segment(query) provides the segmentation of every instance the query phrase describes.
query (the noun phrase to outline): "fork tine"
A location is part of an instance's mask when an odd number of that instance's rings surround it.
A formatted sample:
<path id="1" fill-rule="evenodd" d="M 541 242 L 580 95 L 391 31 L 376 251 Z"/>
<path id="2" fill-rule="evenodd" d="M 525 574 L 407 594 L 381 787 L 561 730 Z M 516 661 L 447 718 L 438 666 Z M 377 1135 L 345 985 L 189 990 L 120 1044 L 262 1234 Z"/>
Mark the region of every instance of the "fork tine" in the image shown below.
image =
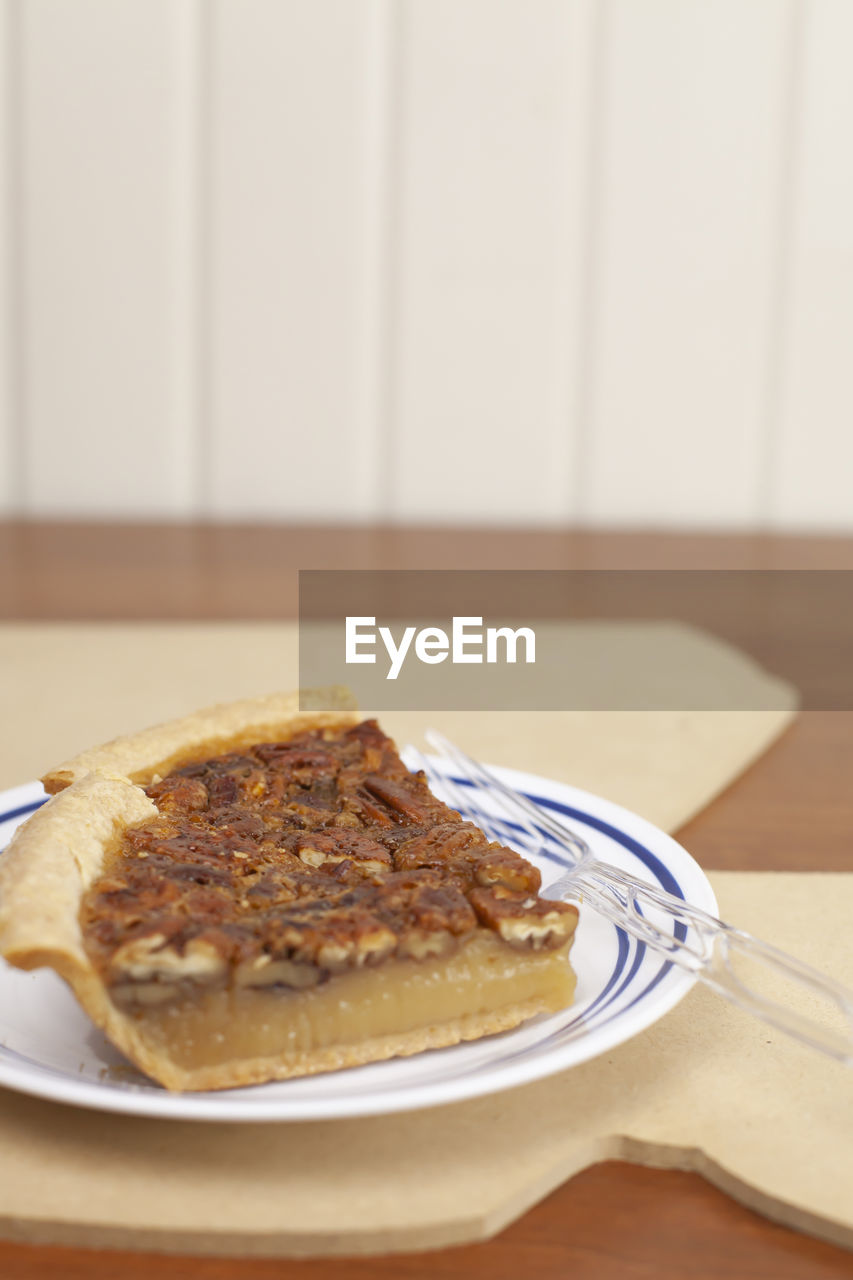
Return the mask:
<path id="1" fill-rule="evenodd" d="M 585 841 L 522 794 L 503 782 L 484 765 L 469 756 L 453 743 L 435 730 L 429 729 L 425 734 L 427 741 L 444 756 L 451 759 L 459 770 L 477 786 L 498 794 L 504 802 L 505 806 L 530 835 L 541 842 L 543 832 L 551 836 L 578 858 L 587 857 L 591 851 Z"/>
<path id="2" fill-rule="evenodd" d="M 541 842 L 541 833 L 537 831 L 530 821 L 528 815 L 519 808 L 515 797 L 507 794 L 501 784 L 496 787 L 492 785 L 492 778 L 484 766 L 464 752 L 452 742 L 434 730 L 428 729 L 425 734 L 427 741 L 440 752 L 443 758 L 452 762 L 459 772 L 471 782 L 475 790 L 492 794 L 496 791 L 503 803 L 504 811 L 520 819 L 519 823 L 528 835 Z"/>
<path id="3" fill-rule="evenodd" d="M 418 766 L 426 775 L 431 788 L 437 795 L 447 797 L 447 802 L 463 816 L 465 807 L 464 803 L 465 797 L 461 789 L 453 778 L 439 771 L 433 762 L 416 747 L 411 746 L 407 749 L 416 762 Z"/>
<path id="4" fill-rule="evenodd" d="M 449 804 L 456 809 L 465 820 L 474 820 L 491 838 L 504 841 L 503 834 L 493 818 L 476 805 L 472 805 L 473 795 L 467 788 L 463 790 L 455 778 L 446 773 L 440 771 L 432 760 L 412 745 L 408 750 L 418 765 L 426 774 L 431 787 L 437 795 L 446 797 Z M 442 759 L 449 758 L 443 754 Z M 480 788 L 476 787 L 473 794 Z"/>
<path id="5" fill-rule="evenodd" d="M 463 819 L 474 823 L 492 839 L 502 844 L 517 845 L 522 852 L 526 849 L 525 839 L 520 839 L 519 824 L 513 824 L 517 829 L 509 835 L 506 829 L 506 805 L 497 813 L 490 812 L 476 801 L 478 796 L 491 794 L 488 788 L 476 779 L 471 779 L 472 785 L 463 787 L 458 779 L 438 768 L 435 761 L 426 756 L 416 748 L 412 747 L 411 751 L 426 774 L 435 793 L 446 798 L 447 802 L 457 809 Z M 541 834 L 533 832 L 534 843 L 541 846 Z M 450 756 L 443 752 L 439 759 L 451 763 Z M 461 769 L 462 776 L 468 778 L 467 771 Z"/>

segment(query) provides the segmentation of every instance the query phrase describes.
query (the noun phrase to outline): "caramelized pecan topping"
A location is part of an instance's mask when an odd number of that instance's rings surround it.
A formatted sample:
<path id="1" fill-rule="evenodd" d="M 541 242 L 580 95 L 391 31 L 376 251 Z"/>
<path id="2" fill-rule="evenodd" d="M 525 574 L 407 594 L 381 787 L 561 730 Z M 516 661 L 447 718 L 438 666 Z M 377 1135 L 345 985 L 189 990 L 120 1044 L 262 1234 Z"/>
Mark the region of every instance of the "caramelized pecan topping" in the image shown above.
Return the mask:
<path id="1" fill-rule="evenodd" d="M 305 988 L 343 970 L 378 964 L 392 955 L 418 959 L 444 954 L 477 928 L 491 930 L 512 946 L 559 947 L 572 933 L 578 912 L 567 904 L 539 901 L 540 873 L 516 852 L 497 844 L 430 793 L 424 774 L 410 773 L 374 720 L 350 728 L 306 732 L 284 743 L 262 743 L 240 752 L 186 764 L 146 788 L 159 816 L 125 833 L 122 843 L 84 899 L 81 916 L 87 950 L 118 998 L 150 1004 L 173 999 L 187 982 Z"/>

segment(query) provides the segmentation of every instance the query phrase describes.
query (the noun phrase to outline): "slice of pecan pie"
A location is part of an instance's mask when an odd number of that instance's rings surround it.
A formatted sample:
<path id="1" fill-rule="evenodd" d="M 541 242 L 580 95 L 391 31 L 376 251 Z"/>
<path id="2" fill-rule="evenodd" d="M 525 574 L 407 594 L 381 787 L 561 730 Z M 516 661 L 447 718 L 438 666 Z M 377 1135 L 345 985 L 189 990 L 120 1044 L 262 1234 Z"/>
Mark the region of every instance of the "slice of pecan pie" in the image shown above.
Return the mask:
<path id="1" fill-rule="evenodd" d="M 423 775 L 410 773 L 375 722 L 344 713 L 300 713 L 290 694 L 216 709 L 91 751 L 48 775 L 44 785 L 58 794 L 20 829 L 0 863 L 0 951 L 22 969 L 50 965 L 69 982 L 84 1009 L 118 1047 L 147 1073 L 171 1089 L 221 1088 L 329 1070 L 477 1038 L 570 1003 L 575 983 L 567 958 L 577 920 L 576 907 L 539 898 L 539 872 L 511 849 L 500 846 L 431 794 Z"/>

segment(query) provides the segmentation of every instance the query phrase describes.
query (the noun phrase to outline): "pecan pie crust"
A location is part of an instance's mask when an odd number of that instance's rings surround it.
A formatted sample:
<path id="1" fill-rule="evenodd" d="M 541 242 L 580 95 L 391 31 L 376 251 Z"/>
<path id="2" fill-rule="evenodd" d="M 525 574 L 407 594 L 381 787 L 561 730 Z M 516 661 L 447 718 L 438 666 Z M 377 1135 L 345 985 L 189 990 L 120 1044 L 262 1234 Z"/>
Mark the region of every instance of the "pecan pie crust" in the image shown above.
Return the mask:
<path id="1" fill-rule="evenodd" d="M 49 774 L 45 785 L 60 792 L 20 830 L 0 864 L 0 950 L 24 969 L 49 964 L 67 980 L 89 1015 L 134 1062 L 169 1088 L 219 1088 L 351 1065 L 457 1042 L 511 1027 L 533 1014 L 569 1003 L 574 983 L 566 960 L 577 918 L 576 907 L 539 899 L 539 873 L 514 851 L 496 844 L 431 794 L 423 775 L 409 773 L 380 727 L 349 712 L 300 713 L 295 695 L 222 707 L 86 754 Z"/>

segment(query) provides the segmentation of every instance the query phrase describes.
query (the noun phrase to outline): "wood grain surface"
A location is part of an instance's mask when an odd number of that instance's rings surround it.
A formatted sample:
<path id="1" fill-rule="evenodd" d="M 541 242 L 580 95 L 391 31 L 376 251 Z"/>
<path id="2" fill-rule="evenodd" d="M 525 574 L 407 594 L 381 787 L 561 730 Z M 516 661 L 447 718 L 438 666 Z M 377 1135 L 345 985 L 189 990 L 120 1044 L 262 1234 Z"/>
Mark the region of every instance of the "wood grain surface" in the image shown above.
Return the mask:
<path id="1" fill-rule="evenodd" d="M 853 568 L 853 540 L 829 538 L 475 530 L 237 528 L 36 524 L 18 522 L 0 525 L 0 616 L 11 619 L 245 618 L 294 616 L 297 568 L 511 568 L 710 568 Z M 286 1277 L 290 1280 L 359 1280 L 408 1277 L 562 1280 L 569 1274 L 606 1279 L 690 1275 L 698 1280 L 748 1276 L 755 1280 L 853 1276 L 851 1254 L 776 1226 L 731 1201 L 695 1175 L 610 1163 L 587 1171 L 561 1188 L 490 1243 L 427 1254 L 393 1258 L 300 1262 L 191 1259 L 0 1243 L 0 1274 L 7 1280 L 37 1280 L 49 1276 L 136 1279 L 155 1274 L 165 1280 L 214 1280 Z M 853 712 L 806 712 L 764 758 L 679 833 L 679 838 L 708 869 L 851 870 Z"/>

